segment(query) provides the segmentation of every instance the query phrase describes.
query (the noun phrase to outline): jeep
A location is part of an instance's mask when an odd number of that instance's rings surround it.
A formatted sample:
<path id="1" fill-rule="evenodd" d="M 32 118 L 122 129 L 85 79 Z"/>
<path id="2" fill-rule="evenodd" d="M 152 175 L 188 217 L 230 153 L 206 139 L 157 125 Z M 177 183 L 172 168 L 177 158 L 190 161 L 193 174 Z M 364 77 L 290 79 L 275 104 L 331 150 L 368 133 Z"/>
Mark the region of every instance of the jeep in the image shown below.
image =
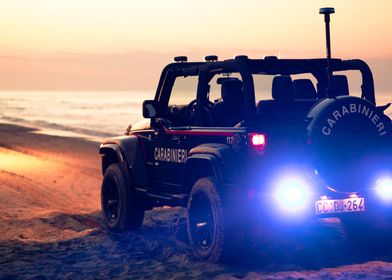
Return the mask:
<path id="1" fill-rule="evenodd" d="M 175 61 L 163 68 L 154 99 L 143 102 L 143 115 L 146 120 L 129 127 L 123 136 L 106 139 L 100 147 L 103 177 L 101 201 L 104 220 L 108 228 L 115 231 L 134 230 L 141 226 L 145 211 L 159 206 L 181 206 L 187 208 L 187 233 L 194 253 L 199 260 L 216 262 L 228 256 L 235 245 L 237 233 L 245 228 L 245 223 L 297 223 L 325 217 L 338 217 L 354 242 L 369 240 L 369 236 L 390 245 L 392 222 L 392 121 L 385 112 L 389 105 L 376 105 L 373 76 L 369 67 L 364 61 L 357 59 L 344 60 L 330 57 L 329 20 L 334 8 L 321 8 L 320 13 L 324 15 L 327 36 L 327 57 L 312 59 L 282 59 L 272 56 L 253 60 L 242 54 L 232 59 L 220 60 L 214 55 L 206 56 L 204 62 L 189 62 L 185 56 L 175 57 Z M 349 89 L 348 77 L 352 71 L 361 75 L 360 96 L 354 96 Z"/>

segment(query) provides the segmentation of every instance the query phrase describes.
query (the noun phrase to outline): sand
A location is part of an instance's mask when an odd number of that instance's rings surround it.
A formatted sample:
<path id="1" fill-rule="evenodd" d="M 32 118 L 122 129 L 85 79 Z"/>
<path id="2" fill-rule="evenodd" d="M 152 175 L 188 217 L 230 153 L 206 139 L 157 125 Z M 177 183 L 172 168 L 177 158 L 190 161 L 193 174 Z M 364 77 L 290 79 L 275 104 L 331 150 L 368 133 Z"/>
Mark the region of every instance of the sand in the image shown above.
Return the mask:
<path id="1" fill-rule="evenodd" d="M 320 221 L 305 228 L 289 229 L 273 232 L 259 241 L 251 243 L 248 250 L 243 252 L 243 261 L 236 264 L 211 264 L 198 262 L 192 255 L 185 233 L 185 211 L 181 208 L 158 208 L 147 212 L 144 223 L 139 231 L 120 234 L 109 233 L 101 226 L 100 207 L 100 185 L 102 177 L 100 169 L 99 143 L 79 138 L 61 137 L 36 133 L 34 129 L 8 124 L 0 124 L 0 279 L 206 279 L 392 279 L 392 252 L 377 254 L 365 253 L 358 255 L 346 239 L 337 220 Z"/>

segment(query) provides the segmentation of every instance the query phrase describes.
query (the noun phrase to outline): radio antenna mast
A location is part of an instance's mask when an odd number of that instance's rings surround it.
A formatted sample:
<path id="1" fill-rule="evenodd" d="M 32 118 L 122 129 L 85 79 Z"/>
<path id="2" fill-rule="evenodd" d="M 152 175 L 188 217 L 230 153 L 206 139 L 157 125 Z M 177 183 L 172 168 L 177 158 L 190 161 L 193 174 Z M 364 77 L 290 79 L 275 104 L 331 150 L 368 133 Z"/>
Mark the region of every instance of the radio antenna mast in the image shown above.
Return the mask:
<path id="1" fill-rule="evenodd" d="M 326 7 L 324 8 L 320 8 L 319 13 L 324 15 L 325 26 L 326 36 L 326 45 L 327 63 L 326 67 L 327 77 L 327 84 L 326 93 L 327 97 L 329 97 L 331 93 L 332 83 L 332 79 L 331 58 L 331 53 L 330 32 L 330 14 L 331 14 L 335 13 L 335 9 L 331 7 Z"/>

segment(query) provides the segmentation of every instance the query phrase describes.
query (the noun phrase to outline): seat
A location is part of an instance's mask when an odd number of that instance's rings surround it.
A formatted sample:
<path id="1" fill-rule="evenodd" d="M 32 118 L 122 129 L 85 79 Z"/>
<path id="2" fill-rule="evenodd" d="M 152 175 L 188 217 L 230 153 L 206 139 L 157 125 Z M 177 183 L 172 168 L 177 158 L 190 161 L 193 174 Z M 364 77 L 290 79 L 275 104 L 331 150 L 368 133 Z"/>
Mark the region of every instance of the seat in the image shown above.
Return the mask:
<path id="1" fill-rule="evenodd" d="M 333 96 L 349 95 L 349 89 L 348 80 L 346 76 L 344 75 L 334 75 L 331 77 L 331 81 L 332 89 L 330 95 Z"/>
<path id="2" fill-rule="evenodd" d="M 272 94 L 273 100 L 263 100 L 258 102 L 257 109 L 257 113 L 261 118 L 262 121 L 267 125 L 273 125 L 277 124 L 286 125 L 295 124 L 303 121 L 305 116 L 308 111 L 314 104 L 317 100 L 316 99 L 304 100 L 294 100 L 294 88 L 292 80 L 290 76 L 277 76 L 273 78 L 272 89 Z"/>
<path id="3" fill-rule="evenodd" d="M 310 99 L 316 99 L 317 97 L 317 93 L 312 81 L 309 79 L 298 79 L 293 81 L 294 94 L 294 98 L 297 99 L 309 100 Z"/>
<path id="4" fill-rule="evenodd" d="M 232 127 L 244 119 L 244 107 L 242 85 L 242 81 L 238 80 L 240 79 L 233 78 L 222 80 L 221 89 L 221 93 L 222 101 L 216 104 L 211 112 L 211 116 L 213 124 L 213 126 Z"/>
<path id="5" fill-rule="evenodd" d="M 272 114 L 279 112 L 283 112 L 289 108 L 294 99 L 294 95 L 293 86 L 292 80 L 290 76 L 275 76 L 272 83 L 272 94 L 273 100 L 263 100 L 258 103 L 257 109 L 257 113 L 265 115 Z"/>
<path id="6" fill-rule="evenodd" d="M 293 101 L 294 97 L 293 84 L 292 80 L 290 76 L 283 75 L 281 76 L 275 76 L 272 83 L 272 96 L 274 100 L 284 103 L 285 102 L 289 102 Z"/>

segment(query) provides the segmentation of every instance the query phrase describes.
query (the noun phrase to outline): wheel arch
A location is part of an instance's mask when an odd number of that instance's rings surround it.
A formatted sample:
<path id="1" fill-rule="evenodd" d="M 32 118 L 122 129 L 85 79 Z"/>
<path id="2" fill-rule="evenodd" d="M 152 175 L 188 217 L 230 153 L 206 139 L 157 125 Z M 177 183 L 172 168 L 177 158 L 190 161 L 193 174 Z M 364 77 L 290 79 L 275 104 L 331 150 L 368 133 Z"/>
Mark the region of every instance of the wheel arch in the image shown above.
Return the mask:
<path id="1" fill-rule="evenodd" d="M 183 184 L 187 192 L 189 193 L 193 185 L 199 178 L 206 177 L 215 177 L 219 183 L 224 183 L 228 180 L 230 180 L 229 172 L 232 168 L 235 156 L 234 152 L 228 145 L 212 143 L 210 144 L 204 144 L 197 146 L 190 150 L 186 165 Z"/>
<path id="2" fill-rule="evenodd" d="M 222 176 L 221 167 L 217 158 L 211 155 L 200 154 L 196 154 L 188 158 L 186 165 L 184 180 L 183 184 L 187 193 L 191 193 L 190 192 L 193 185 L 199 178 L 206 177 L 215 177 L 218 181 L 222 181 Z"/>
<path id="3" fill-rule="evenodd" d="M 102 144 L 99 151 L 102 157 L 102 175 L 104 175 L 106 170 L 111 164 L 120 163 L 124 161 L 124 158 L 120 149 L 118 145 L 112 144 Z"/>
<path id="4" fill-rule="evenodd" d="M 131 176 L 134 184 L 138 186 L 143 186 L 148 185 L 148 178 L 146 169 L 145 164 L 144 154 L 138 138 L 137 136 L 122 136 L 107 139 L 101 144 L 99 152 L 102 156 L 102 173 L 104 174 L 106 170 L 111 164 L 116 163 L 121 163 L 125 165 L 127 170 Z"/>

